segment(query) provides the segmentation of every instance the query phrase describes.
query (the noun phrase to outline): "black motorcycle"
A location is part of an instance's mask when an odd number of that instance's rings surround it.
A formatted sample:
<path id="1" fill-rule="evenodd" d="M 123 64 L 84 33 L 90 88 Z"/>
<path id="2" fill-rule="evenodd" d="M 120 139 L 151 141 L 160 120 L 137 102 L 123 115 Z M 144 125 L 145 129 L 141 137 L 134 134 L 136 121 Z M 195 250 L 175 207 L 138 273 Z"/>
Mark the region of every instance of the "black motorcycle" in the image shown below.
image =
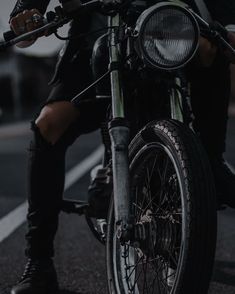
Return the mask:
<path id="1" fill-rule="evenodd" d="M 93 57 L 93 66 L 95 82 L 72 100 L 75 105 L 82 99 L 83 93 L 92 87 L 96 88 L 98 100 L 102 97 L 110 100 L 110 120 L 103 130 L 105 150 L 103 170 L 111 169 L 112 188 L 109 212 L 107 218 L 92 218 L 87 215 L 89 225 L 98 239 L 106 244 L 107 277 L 109 293 L 121 294 L 140 293 L 202 294 L 207 293 L 212 271 L 215 251 L 217 219 L 214 183 L 207 157 L 198 137 L 194 132 L 190 93 L 190 85 L 185 70 L 189 62 L 194 59 L 198 48 L 200 34 L 225 49 L 235 53 L 226 40 L 226 30 L 219 25 L 210 25 L 184 3 L 179 1 L 164 1 L 150 6 L 144 1 L 104 1 L 93 0 L 82 5 L 79 1 L 61 0 L 62 6 L 56 8 L 54 12 L 48 13 L 43 26 L 34 31 L 17 37 L 8 32 L 5 36 L 6 41 L 1 44 L 1 49 L 40 34 L 45 31 L 56 32 L 58 28 L 92 9 L 108 16 L 107 33 L 96 42 Z M 80 213 L 86 211 L 87 206 L 80 203 L 64 201 L 64 211 Z M 107 68 L 95 68 L 99 58 L 107 59 Z"/>

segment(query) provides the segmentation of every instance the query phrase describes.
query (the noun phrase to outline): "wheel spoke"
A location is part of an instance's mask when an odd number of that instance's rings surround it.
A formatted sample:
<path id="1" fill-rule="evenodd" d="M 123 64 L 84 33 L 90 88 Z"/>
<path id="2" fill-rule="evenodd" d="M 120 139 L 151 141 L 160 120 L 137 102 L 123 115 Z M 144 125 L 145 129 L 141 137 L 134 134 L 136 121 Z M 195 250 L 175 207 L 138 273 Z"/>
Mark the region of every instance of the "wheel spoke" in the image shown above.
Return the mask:
<path id="1" fill-rule="evenodd" d="M 132 267 L 134 268 L 132 269 L 130 274 L 128 275 L 127 279 L 129 279 L 132 275 L 133 273 L 139 265 L 142 265 L 144 263 L 139 263 L 143 260 L 143 256 L 142 256 L 135 265 L 131 266 L 130 265 L 128 269 Z"/>

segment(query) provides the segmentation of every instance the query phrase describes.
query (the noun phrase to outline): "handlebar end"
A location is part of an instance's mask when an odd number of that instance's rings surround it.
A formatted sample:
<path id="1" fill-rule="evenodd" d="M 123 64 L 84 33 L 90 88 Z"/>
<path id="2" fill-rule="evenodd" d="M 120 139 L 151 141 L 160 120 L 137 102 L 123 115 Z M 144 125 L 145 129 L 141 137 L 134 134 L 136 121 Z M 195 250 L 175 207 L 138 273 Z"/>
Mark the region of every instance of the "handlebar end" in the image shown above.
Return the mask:
<path id="1" fill-rule="evenodd" d="M 10 41 L 17 37 L 17 35 L 11 30 L 9 31 L 8 31 L 4 33 L 3 32 L 3 37 L 6 42 Z"/>

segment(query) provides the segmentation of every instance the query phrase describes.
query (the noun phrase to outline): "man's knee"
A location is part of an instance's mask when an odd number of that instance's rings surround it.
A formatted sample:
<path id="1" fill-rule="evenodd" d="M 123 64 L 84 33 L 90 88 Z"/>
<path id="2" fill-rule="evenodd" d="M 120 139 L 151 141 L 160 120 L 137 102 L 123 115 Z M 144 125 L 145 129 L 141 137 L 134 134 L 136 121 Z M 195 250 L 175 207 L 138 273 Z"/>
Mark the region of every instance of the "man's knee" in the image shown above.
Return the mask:
<path id="1" fill-rule="evenodd" d="M 55 119 L 53 117 L 50 113 L 51 112 L 43 111 L 42 109 L 42 111 L 38 118 L 36 119 L 35 124 L 39 130 L 43 138 L 49 143 L 55 143 L 54 140 L 55 134 L 59 131 L 58 128 L 59 127 L 56 123 Z"/>
<path id="2" fill-rule="evenodd" d="M 36 120 L 35 123 L 44 139 L 51 144 L 55 144 L 67 130 L 70 126 L 78 117 L 78 111 L 74 109 L 72 105 L 67 102 L 63 102 L 61 103 L 57 103 L 50 105 L 44 107 L 41 112 L 39 116 Z"/>

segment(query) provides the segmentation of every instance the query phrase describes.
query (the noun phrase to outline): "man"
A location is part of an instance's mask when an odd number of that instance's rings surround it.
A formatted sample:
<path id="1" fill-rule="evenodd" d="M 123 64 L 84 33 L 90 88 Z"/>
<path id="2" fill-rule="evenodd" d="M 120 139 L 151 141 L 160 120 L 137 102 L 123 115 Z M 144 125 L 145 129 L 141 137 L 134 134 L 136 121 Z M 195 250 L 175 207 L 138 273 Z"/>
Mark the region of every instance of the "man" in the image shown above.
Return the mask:
<path id="1" fill-rule="evenodd" d="M 26 254 L 28 261 L 23 275 L 19 282 L 12 290 L 11 294 L 39 294 L 54 293 L 58 289 L 56 274 L 53 264 L 53 242 L 58 224 L 58 218 L 64 185 L 64 159 L 67 148 L 79 135 L 97 128 L 104 118 L 106 111 L 106 103 L 97 104 L 94 100 L 89 99 L 93 93 L 88 93 L 87 99 L 76 108 L 70 102 L 71 98 L 90 83 L 91 75 L 89 60 L 93 43 L 95 38 L 87 37 L 82 40 L 68 42 L 57 67 L 56 73 L 53 79 L 53 89 L 45 105 L 36 119 L 32 124 L 34 135 L 30 148 L 29 187 L 29 202 L 28 221 L 29 229 L 26 236 L 27 242 Z M 235 188 L 235 177 L 224 163 L 223 154 L 225 147 L 225 140 L 230 83 L 229 72 L 229 63 L 215 47 L 206 40 L 202 39 L 199 51 L 202 66 L 197 68 L 190 76 L 193 84 L 193 106 L 196 117 L 195 127 L 200 135 L 210 158 L 217 184 L 217 190 L 223 202 L 235 208 L 234 192 Z M 12 28 L 18 35 L 31 30 L 39 25 L 32 22 L 32 15 L 37 14 L 43 14 L 50 0 L 18 0 L 16 5 L 11 15 L 10 23 Z M 231 23 L 233 19 L 229 14 L 235 15 L 235 6 L 231 0 L 231 5 L 224 6 L 224 1 L 220 0 L 214 1 L 208 0 L 207 3 L 213 17 L 224 24 Z M 97 27 L 106 27 L 105 17 L 101 17 L 96 14 L 91 13 L 78 21 L 74 21 L 71 28 L 71 33 L 79 34 L 91 30 L 93 25 Z M 23 42 L 18 45 L 24 47 L 31 45 L 35 40 Z M 234 38 L 230 34 L 231 42 L 235 44 Z M 227 188 L 225 195 L 221 193 Z"/>

